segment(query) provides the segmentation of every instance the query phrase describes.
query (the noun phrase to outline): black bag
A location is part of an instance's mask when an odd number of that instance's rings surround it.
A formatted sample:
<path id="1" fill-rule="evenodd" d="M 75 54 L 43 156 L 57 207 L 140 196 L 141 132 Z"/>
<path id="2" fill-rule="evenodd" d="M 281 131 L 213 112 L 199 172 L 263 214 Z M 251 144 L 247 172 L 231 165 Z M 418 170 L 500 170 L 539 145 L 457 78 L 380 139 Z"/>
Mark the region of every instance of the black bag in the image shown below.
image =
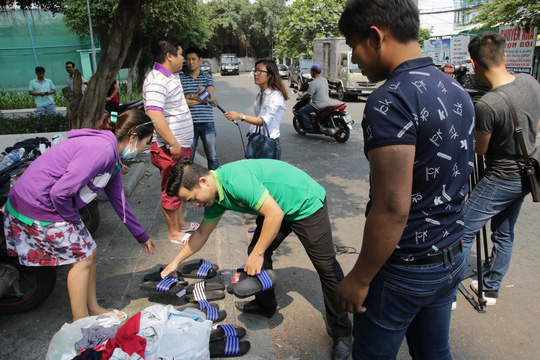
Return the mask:
<path id="1" fill-rule="evenodd" d="M 530 188 L 533 202 L 540 202 L 540 147 L 536 147 L 531 154 L 527 155 L 526 145 L 525 144 L 521 125 L 517 122 L 517 115 L 514 108 L 510 103 L 506 94 L 500 90 L 494 92 L 501 96 L 511 110 L 512 119 L 514 124 L 514 131 L 517 137 L 520 148 L 523 155 L 525 164 L 524 173 Z"/>
<path id="2" fill-rule="evenodd" d="M 249 135 L 248 142 L 245 153 L 245 157 L 248 159 L 279 159 L 280 152 L 278 147 L 275 141 L 269 136 L 264 135 L 264 131 L 269 135 L 266 123 L 263 120 L 263 128 L 264 130 L 262 134 L 260 132 L 260 127 L 257 127 L 257 131 Z"/>

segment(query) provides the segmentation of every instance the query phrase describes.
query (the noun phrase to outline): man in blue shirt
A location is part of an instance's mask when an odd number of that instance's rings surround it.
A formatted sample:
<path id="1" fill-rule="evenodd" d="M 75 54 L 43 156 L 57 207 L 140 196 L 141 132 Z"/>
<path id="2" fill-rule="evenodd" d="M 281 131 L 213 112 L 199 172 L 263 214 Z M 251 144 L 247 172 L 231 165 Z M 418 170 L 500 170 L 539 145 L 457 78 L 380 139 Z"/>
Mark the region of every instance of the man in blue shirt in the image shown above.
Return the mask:
<path id="1" fill-rule="evenodd" d="M 352 58 L 371 82 L 387 81 L 371 95 L 366 103 L 362 125 L 364 133 L 364 150 L 370 164 L 370 196 L 360 254 L 353 268 L 340 284 L 339 291 L 342 306 L 354 315 L 353 337 L 353 359 L 394 359 L 406 335 L 411 356 L 416 359 L 450 360 L 449 333 L 452 301 L 465 268 L 461 239 L 464 230 L 463 209 L 474 158 L 474 109 L 470 96 L 454 79 L 437 69 L 430 58 L 424 57 L 418 43 L 419 11 L 411 0 L 349 0 L 339 22 L 339 27 L 352 51 Z"/>
<path id="2" fill-rule="evenodd" d="M 36 116 L 47 114 L 57 114 L 57 113 L 53 97 L 52 95 L 56 93 L 55 87 L 51 80 L 45 78 L 45 69 L 39 66 L 35 68 L 35 72 L 37 76 L 37 78 L 30 81 L 29 86 L 29 94 L 34 96 L 35 101 L 36 105 Z"/>
<path id="3" fill-rule="evenodd" d="M 199 136 L 202 141 L 204 150 L 208 163 L 208 169 L 213 170 L 217 169 L 219 165 L 216 148 L 216 131 L 214 126 L 213 109 L 208 103 L 201 101 L 198 97 L 197 89 L 200 86 L 204 87 L 213 96 L 215 89 L 212 75 L 201 71 L 200 67 L 202 60 L 202 53 L 200 49 L 193 47 L 187 49 L 185 54 L 188 71 L 180 74 L 180 78 L 186 99 L 192 116 L 194 129 L 194 136 L 192 146 L 193 157 L 194 156 L 198 143 Z"/>

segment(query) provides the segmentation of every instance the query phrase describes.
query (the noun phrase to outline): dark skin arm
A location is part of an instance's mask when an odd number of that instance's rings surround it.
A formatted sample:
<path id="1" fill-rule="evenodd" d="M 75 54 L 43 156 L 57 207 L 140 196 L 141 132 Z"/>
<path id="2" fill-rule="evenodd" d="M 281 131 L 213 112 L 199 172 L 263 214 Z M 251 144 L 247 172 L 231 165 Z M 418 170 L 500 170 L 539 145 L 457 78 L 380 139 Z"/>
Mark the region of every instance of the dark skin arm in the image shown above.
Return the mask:
<path id="1" fill-rule="evenodd" d="M 369 152 L 370 172 L 372 191 L 372 207 L 366 220 L 361 251 L 353 268 L 340 284 L 338 291 L 341 306 L 350 313 L 362 313 L 366 311 L 363 303 L 368 293 L 370 282 L 394 251 L 401 237 L 407 221 L 411 202 L 413 166 L 414 161 L 415 149 L 414 145 L 394 145 L 374 149 Z"/>

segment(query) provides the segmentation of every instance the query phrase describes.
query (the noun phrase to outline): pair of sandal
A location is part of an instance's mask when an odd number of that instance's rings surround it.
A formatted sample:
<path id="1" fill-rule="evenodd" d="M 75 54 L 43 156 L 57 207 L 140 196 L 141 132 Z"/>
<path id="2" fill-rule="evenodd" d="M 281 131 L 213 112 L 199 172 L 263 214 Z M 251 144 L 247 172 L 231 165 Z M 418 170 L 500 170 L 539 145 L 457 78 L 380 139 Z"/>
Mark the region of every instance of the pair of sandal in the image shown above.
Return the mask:
<path id="1" fill-rule="evenodd" d="M 262 269 L 260 274 L 253 276 L 248 275 L 244 270 L 244 265 L 242 265 L 233 276 L 231 283 L 227 287 L 227 292 L 234 295 L 239 298 L 246 298 L 267 291 L 275 286 L 277 282 L 277 276 L 275 272 L 269 269 L 267 270 Z"/>
<path id="2" fill-rule="evenodd" d="M 211 330 L 209 346 L 210 352 L 210 358 L 223 357 L 232 357 L 241 356 L 247 353 L 250 348 L 250 342 L 246 340 L 239 340 L 246 335 L 246 331 L 244 328 L 235 326 L 231 324 L 224 324 L 222 325 L 218 325 Z"/>
<path id="3" fill-rule="evenodd" d="M 174 244 L 178 244 L 182 245 L 186 244 L 189 240 L 191 236 L 191 234 L 186 234 L 180 240 L 170 239 L 170 242 Z M 190 233 L 195 231 L 199 228 L 200 224 L 195 222 L 190 222 L 190 223 L 189 227 L 185 229 L 181 229 L 182 232 L 186 233 Z"/>

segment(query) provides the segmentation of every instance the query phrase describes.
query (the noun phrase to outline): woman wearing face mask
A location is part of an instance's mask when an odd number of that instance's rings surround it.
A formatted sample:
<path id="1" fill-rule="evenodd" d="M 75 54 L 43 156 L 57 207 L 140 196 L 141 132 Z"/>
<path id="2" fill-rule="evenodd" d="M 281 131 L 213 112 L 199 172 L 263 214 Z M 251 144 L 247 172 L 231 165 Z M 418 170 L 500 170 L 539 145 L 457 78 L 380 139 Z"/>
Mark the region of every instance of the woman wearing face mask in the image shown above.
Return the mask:
<path id="1" fill-rule="evenodd" d="M 154 124 L 144 112 L 133 110 L 124 113 L 111 121 L 108 114 L 101 119 L 96 129 L 69 130 L 67 139 L 54 146 L 34 161 L 10 190 L 4 214 L 4 228 L 8 255 L 18 256 L 20 264 L 27 266 L 52 266 L 71 265 L 67 280 L 70 303 L 74 321 L 84 317 L 115 311 L 120 320 L 125 320 L 127 315 L 117 310 L 105 309 L 98 304 L 96 294 L 96 244 L 82 221 L 78 210 L 94 199 L 100 191 L 104 190 L 113 208 L 147 254 L 155 253 L 156 247 L 134 215 L 124 196 L 121 173 L 122 159 L 132 159 L 143 151 L 153 132 Z"/>
<path id="2" fill-rule="evenodd" d="M 259 86 L 260 90 L 256 97 L 254 104 L 254 109 L 255 115 L 249 115 L 234 111 L 230 111 L 225 113 L 226 118 L 232 121 L 239 120 L 247 122 L 251 124 L 249 132 L 252 133 L 260 130 L 261 133 L 268 136 L 274 140 L 279 151 L 278 159 L 281 159 L 281 147 L 279 143 L 280 129 L 280 124 L 286 109 L 285 102 L 288 98 L 287 92 L 280 75 L 276 63 L 272 60 L 260 60 L 255 63 L 254 80 L 255 84 Z M 263 121 L 269 133 L 268 135 L 263 129 Z"/>

